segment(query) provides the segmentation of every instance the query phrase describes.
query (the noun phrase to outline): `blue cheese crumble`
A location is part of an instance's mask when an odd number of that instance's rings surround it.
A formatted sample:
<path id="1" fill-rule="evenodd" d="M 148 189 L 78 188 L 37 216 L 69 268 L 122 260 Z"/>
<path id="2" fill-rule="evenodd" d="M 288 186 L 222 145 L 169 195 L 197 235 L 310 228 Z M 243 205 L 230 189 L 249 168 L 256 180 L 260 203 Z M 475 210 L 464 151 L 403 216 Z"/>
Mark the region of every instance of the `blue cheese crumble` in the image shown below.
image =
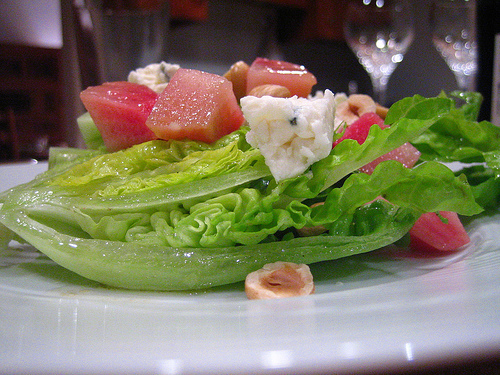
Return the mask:
<path id="1" fill-rule="evenodd" d="M 326 90 L 323 95 L 311 98 L 300 98 L 296 96 L 289 98 L 279 98 L 268 96 L 261 97 L 247 96 L 242 98 L 240 102 L 244 116 L 249 125 L 250 129 L 246 136 L 248 143 L 261 151 L 272 174 L 277 181 L 297 176 L 305 172 L 309 166 L 329 155 L 332 148 L 334 131 L 335 109 L 335 96 L 330 90 Z"/>
<path id="2" fill-rule="evenodd" d="M 335 100 L 336 112 L 334 124 L 335 131 L 338 131 L 338 129 L 342 130 L 343 129 L 342 125 L 346 123 L 345 122 L 343 118 L 339 114 L 338 110 L 340 105 L 344 102 L 348 100 L 348 96 L 345 93 L 341 92 L 337 92 L 335 95 Z M 314 95 L 310 95 L 309 97 L 310 99 L 314 99 L 323 98 L 324 96 L 324 92 L 322 91 L 317 91 Z"/>
<path id="3" fill-rule="evenodd" d="M 169 64 L 165 62 L 150 64 L 143 68 L 139 68 L 129 73 L 128 78 L 128 82 L 136 83 L 147 86 L 157 93 L 161 93 L 167 85 L 170 80 L 180 67 L 178 64 Z"/>

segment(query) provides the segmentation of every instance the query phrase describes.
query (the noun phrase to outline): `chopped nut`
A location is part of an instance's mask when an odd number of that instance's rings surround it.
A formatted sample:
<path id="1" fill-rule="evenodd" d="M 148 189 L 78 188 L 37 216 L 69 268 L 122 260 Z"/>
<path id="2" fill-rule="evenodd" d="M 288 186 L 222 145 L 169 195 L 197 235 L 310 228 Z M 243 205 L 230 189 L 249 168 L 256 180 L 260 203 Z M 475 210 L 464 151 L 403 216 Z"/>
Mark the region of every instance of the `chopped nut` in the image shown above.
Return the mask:
<path id="1" fill-rule="evenodd" d="M 233 83 L 233 91 L 238 101 L 244 96 L 246 95 L 247 74 L 250 66 L 243 61 L 238 61 L 232 65 L 228 71 L 223 76 Z"/>
<path id="2" fill-rule="evenodd" d="M 347 100 L 341 103 L 337 107 L 336 116 L 342 120 L 346 122 L 347 126 L 351 124 L 364 114 L 371 112 L 376 112 L 376 104 L 370 96 L 362 94 L 354 94 L 349 96 Z"/>
<path id="3" fill-rule="evenodd" d="M 268 96 L 283 98 L 288 98 L 292 96 L 288 88 L 280 85 L 270 84 L 266 84 L 254 87 L 247 95 L 259 97 Z"/>
<path id="4" fill-rule="evenodd" d="M 376 104 L 376 114 L 381 117 L 381 118 L 385 120 L 387 114 L 389 110 L 389 108 L 383 106 L 377 103 Z"/>
<path id="5" fill-rule="evenodd" d="M 308 295 L 314 293 L 315 289 L 312 275 L 308 266 L 304 264 L 297 264 L 289 262 L 277 262 L 275 263 L 267 264 L 261 269 L 248 274 L 245 283 L 245 290 L 246 294 L 249 299 L 269 299 Z"/>

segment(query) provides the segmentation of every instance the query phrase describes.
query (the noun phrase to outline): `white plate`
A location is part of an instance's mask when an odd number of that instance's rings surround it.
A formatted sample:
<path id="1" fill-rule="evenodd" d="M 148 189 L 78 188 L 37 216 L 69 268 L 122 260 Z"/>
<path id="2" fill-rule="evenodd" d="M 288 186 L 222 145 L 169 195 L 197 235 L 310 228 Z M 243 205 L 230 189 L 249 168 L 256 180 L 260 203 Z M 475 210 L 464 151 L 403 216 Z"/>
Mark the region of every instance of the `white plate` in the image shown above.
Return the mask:
<path id="1" fill-rule="evenodd" d="M 383 251 L 349 259 L 312 266 L 317 288 L 316 294 L 308 297 L 265 301 L 247 301 L 241 284 L 193 294 L 133 292 L 105 288 L 65 270 L 30 248 L 2 255 L 0 263 L 0 373 L 30 373 L 183 374 L 352 373 L 408 369 L 495 354 L 500 350 L 500 215 L 478 220 L 467 226 L 473 243 L 458 254 L 436 259 L 389 259 Z M 47 166 L 43 164 L 0 165 L 0 191 L 29 179 Z"/>

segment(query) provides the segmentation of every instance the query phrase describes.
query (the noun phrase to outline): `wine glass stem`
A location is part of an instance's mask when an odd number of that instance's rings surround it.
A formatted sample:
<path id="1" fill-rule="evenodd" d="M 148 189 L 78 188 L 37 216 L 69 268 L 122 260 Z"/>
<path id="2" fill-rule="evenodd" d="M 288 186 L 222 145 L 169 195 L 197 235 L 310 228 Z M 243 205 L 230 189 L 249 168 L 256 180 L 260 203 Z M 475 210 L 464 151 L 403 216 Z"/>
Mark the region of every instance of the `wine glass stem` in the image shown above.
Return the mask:
<path id="1" fill-rule="evenodd" d="M 460 72 L 454 72 L 458 85 L 460 91 L 474 91 L 475 80 L 473 75 L 466 75 Z"/>
<path id="2" fill-rule="evenodd" d="M 387 80 L 388 80 L 387 77 L 383 76 L 381 77 L 371 77 L 372 84 L 373 86 L 374 98 L 377 103 L 381 105 L 386 105 Z"/>

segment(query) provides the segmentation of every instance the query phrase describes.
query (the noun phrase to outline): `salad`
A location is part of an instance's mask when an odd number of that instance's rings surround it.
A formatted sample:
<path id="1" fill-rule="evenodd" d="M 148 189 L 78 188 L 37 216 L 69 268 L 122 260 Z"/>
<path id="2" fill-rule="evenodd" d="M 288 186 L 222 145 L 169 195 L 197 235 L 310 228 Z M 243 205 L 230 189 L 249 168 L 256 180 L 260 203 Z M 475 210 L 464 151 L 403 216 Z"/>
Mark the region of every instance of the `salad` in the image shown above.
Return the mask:
<path id="1" fill-rule="evenodd" d="M 482 98 L 477 92 L 454 92 L 427 99 L 418 95 L 400 100 L 378 116 L 383 122 L 373 121 L 373 112 L 368 111 L 372 123 L 342 120 L 336 112 L 349 97 L 327 91 L 310 95 L 316 79 L 304 68 L 289 63 L 258 59 L 250 67 L 237 63 L 225 77 L 159 64 L 147 69 L 157 75 L 141 81 L 141 71 L 133 73 L 134 82 L 112 83 L 81 93 L 88 112 L 78 122 L 88 149 L 54 148 L 50 150 L 49 169 L 30 182 L 0 193 L 0 245 L 6 249 L 12 240 L 27 242 L 65 268 L 108 286 L 144 290 L 194 290 L 242 281 L 249 274 L 275 261 L 308 264 L 369 252 L 394 243 L 407 247 L 415 224 L 420 221 L 420 233 L 428 238 L 433 229 L 420 220 L 430 213 L 441 223 L 454 222 L 450 237 L 463 226 L 449 214 L 471 217 L 497 208 L 500 195 L 500 129 L 486 121 L 476 122 Z M 418 156 L 409 167 L 390 154 L 402 147 L 411 147 Z M 293 128 L 294 137 L 276 141 L 284 131 L 272 131 L 277 125 Z M 185 108 L 191 111 L 184 124 L 169 119 Z M 246 91 L 236 76 L 257 83 Z M 450 162 L 461 162 L 459 171 L 448 168 Z M 296 161 L 284 165 L 288 156 Z"/>

